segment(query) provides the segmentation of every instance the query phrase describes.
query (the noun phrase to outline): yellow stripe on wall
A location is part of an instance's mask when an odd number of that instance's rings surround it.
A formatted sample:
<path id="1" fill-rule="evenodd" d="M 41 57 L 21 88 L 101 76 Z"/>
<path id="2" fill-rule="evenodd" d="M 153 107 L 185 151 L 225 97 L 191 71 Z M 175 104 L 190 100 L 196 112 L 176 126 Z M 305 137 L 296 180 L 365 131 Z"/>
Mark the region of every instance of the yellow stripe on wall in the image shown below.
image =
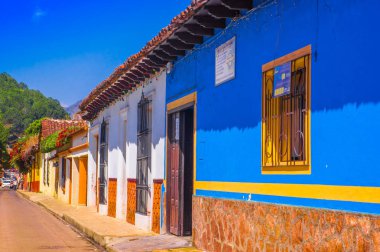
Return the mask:
<path id="1" fill-rule="evenodd" d="M 226 182 L 195 181 L 195 190 L 204 190 L 226 192 L 254 194 L 302 198 L 319 199 L 329 200 L 346 201 L 370 203 L 380 203 L 380 187 L 345 186 L 327 185 L 296 184 L 259 183 L 248 183 Z"/>

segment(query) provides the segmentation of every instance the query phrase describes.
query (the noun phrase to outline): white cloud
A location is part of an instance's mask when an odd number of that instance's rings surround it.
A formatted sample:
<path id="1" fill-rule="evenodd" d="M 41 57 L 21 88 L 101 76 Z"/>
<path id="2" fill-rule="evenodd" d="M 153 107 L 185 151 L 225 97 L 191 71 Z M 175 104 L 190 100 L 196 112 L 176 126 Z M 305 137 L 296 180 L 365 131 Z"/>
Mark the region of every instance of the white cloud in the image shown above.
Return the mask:
<path id="1" fill-rule="evenodd" d="M 37 7 L 33 14 L 33 20 L 37 21 L 41 18 L 47 15 L 47 13 L 48 12 L 44 11 L 38 7 Z"/>

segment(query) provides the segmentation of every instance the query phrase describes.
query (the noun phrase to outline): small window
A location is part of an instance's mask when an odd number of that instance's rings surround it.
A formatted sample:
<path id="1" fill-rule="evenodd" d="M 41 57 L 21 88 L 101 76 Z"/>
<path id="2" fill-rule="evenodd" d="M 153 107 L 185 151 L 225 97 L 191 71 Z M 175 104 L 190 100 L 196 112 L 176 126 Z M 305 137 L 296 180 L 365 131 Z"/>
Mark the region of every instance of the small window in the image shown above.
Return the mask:
<path id="1" fill-rule="evenodd" d="M 310 173 L 310 132 L 309 128 L 310 114 L 310 53 L 299 56 L 297 53 L 291 53 L 292 57 L 286 56 L 275 61 L 265 69 L 263 68 L 262 121 L 262 161 L 263 173 L 293 172 L 298 173 Z"/>

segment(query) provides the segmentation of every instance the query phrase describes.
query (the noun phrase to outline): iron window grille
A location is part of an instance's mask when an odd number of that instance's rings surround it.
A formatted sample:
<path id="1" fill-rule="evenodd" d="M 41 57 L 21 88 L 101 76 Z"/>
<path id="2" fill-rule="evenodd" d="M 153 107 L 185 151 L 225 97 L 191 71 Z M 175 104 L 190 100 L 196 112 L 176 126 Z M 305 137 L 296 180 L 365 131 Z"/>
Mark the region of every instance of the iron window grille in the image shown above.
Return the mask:
<path id="1" fill-rule="evenodd" d="M 291 61 L 291 80 L 290 93 L 279 97 L 274 97 L 273 91 L 274 73 L 274 68 L 263 73 L 263 111 L 262 115 L 263 129 L 262 160 L 263 167 L 272 167 L 309 166 L 309 123 L 308 119 L 309 107 L 309 61 L 310 55 L 307 55 Z"/>
<path id="2" fill-rule="evenodd" d="M 137 206 L 136 212 L 146 215 L 147 211 L 148 196 L 150 192 L 149 183 L 148 181 L 149 177 L 149 173 L 151 169 L 151 129 L 152 123 L 151 102 L 148 98 L 144 96 L 144 93 L 142 93 L 141 99 L 138 104 L 138 121 L 137 144 L 137 172 L 136 191 L 137 201 L 136 208 Z"/>
<path id="3" fill-rule="evenodd" d="M 43 183 L 45 186 L 47 182 L 46 181 L 46 161 L 47 160 L 43 159 Z"/>
<path id="4" fill-rule="evenodd" d="M 49 168 L 50 164 L 49 166 L 49 161 L 46 161 L 46 170 L 47 168 L 46 177 L 48 187 L 50 184 L 50 175 L 49 177 L 50 169 Z"/>
<path id="5" fill-rule="evenodd" d="M 101 125 L 100 140 L 100 151 L 99 178 L 99 203 L 102 204 L 107 204 L 107 194 L 106 188 L 107 190 L 108 166 L 108 125 L 103 118 L 103 121 Z"/>

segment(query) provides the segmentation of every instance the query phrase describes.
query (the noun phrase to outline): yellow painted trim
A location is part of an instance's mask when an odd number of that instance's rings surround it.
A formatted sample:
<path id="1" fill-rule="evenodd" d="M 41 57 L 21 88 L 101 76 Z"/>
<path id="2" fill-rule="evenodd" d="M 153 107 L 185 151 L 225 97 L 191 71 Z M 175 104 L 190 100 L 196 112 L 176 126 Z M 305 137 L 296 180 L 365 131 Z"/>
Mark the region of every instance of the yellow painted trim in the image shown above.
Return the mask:
<path id="1" fill-rule="evenodd" d="M 227 192 L 255 194 L 277 196 L 291 197 L 328 200 L 345 201 L 371 203 L 380 203 L 380 187 L 345 186 L 327 185 L 296 184 L 259 183 L 220 182 L 196 181 L 193 187 L 199 190 L 203 190 Z"/>
<path id="2" fill-rule="evenodd" d="M 262 72 L 265 72 L 272 69 L 277 66 L 281 65 L 289 61 L 311 54 L 311 45 L 308 45 L 304 47 L 297 50 L 293 52 L 278 58 L 274 60 L 263 65 L 262 66 Z"/>
<path id="3" fill-rule="evenodd" d="M 77 151 L 83 150 L 89 147 L 89 143 L 87 142 L 88 143 L 84 143 L 84 144 L 72 147 L 67 150 L 63 151 L 59 153 L 56 154 L 60 157 L 65 156 L 74 152 Z"/>
<path id="4" fill-rule="evenodd" d="M 311 166 L 309 165 L 303 165 L 297 166 L 299 165 L 295 166 L 282 166 L 276 167 L 270 166 L 262 167 L 262 169 L 261 174 L 266 175 L 274 174 L 283 175 L 288 175 L 286 174 L 293 175 L 310 175 L 311 173 Z"/>
<path id="5" fill-rule="evenodd" d="M 85 149 L 89 147 L 89 143 L 88 142 L 81 145 L 75 146 L 69 149 L 69 153 L 70 151 L 71 153 L 77 151 Z"/>
<path id="6" fill-rule="evenodd" d="M 194 127 L 193 125 L 194 130 L 193 137 L 193 195 L 195 195 L 196 189 L 195 191 L 196 175 L 197 175 L 196 170 L 196 148 L 197 130 L 197 95 L 195 92 L 194 99 L 194 106 L 193 119 Z"/>
<path id="7" fill-rule="evenodd" d="M 187 104 L 193 103 L 194 105 L 194 111 L 193 118 L 194 116 L 193 143 L 193 190 L 193 194 L 195 194 L 196 188 L 195 189 L 196 177 L 196 143 L 197 123 L 197 92 L 193 92 L 193 93 L 187 95 L 174 101 L 167 104 L 167 110 L 169 113 L 171 109 L 172 110 Z M 168 163 L 167 165 L 168 160 L 167 159 L 166 166 L 166 174 L 168 177 Z M 168 146 L 168 137 L 166 137 L 166 146 Z M 168 156 L 166 152 L 166 157 Z M 168 131 L 167 134 L 165 135 L 168 135 Z M 167 152 L 167 147 L 166 150 Z"/>
<path id="8" fill-rule="evenodd" d="M 174 101 L 167 104 L 167 110 L 169 111 L 179 107 L 193 102 L 196 103 L 197 96 L 197 92 L 194 92 L 192 93 Z"/>

